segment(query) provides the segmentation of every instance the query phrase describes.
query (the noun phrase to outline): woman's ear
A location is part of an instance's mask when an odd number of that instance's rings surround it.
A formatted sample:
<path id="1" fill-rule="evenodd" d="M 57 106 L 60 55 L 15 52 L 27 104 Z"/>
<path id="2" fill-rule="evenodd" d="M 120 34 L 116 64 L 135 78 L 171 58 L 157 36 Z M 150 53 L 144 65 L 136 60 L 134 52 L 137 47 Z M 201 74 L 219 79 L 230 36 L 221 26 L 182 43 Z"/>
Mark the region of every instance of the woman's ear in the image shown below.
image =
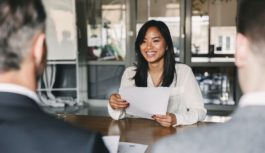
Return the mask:
<path id="1" fill-rule="evenodd" d="M 246 37 L 242 34 L 238 33 L 236 37 L 236 46 L 235 61 L 235 65 L 239 68 L 243 66 L 247 63 L 248 52 L 249 46 L 249 42 L 247 38 L 248 37 Z"/>
<path id="2" fill-rule="evenodd" d="M 32 49 L 33 53 L 32 51 L 35 60 L 35 64 L 38 65 L 42 64 L 44 59 L 45 57 L 46 59 L 46 53 L 45 34 L 43 33 L 41 33 L 36 36 L 34 41 L 33 42 L 33 49 L 32 47 L 33 51 Z"/>

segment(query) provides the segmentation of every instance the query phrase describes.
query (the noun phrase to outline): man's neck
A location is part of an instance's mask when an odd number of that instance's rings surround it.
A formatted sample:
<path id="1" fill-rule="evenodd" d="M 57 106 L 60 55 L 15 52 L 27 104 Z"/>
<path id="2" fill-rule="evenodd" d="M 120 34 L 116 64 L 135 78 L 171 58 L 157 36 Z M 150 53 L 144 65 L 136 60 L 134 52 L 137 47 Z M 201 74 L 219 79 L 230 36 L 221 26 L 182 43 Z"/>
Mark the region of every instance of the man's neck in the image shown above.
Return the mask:
<path id="1" fill-rule="evenodd" d="M 255 79 L 257 80 L 252 80 L 254 81 L 250 82 L 251 83 L 246 91 L 246 93 L 260 92 L 264 91 L 265 93 L 265 81 L 261 81 L 259 78 L 260 81 L 256 81 L 259 79 Z"/>
<path id="2" fill-rule="evenodd" d="M 264 77 L 265 75 L 265 71 L 263 65 L 262 65 L 258 62 L 252 62 L 252 64 L 250 65 L 248 65 L 247 70 L 245 74 L 246 78 L 246 88 L 245 93 L 259 92 L 264 91 L 265 91 L 265 81 Z"/>
<path id="3" fill-rule="evenodd" d="M 0 74 L 0 83 L 7 83 L 19 85 L 29 89 L 33 91 L 36 91 L 37 85 L 35 82 L 36 82 L 36 78 L 31 76 L 35 76 L 31 74 L 34 72 L 22 72 L 22 70 L 19 71 L 12 71 L 1 73 Z"/>

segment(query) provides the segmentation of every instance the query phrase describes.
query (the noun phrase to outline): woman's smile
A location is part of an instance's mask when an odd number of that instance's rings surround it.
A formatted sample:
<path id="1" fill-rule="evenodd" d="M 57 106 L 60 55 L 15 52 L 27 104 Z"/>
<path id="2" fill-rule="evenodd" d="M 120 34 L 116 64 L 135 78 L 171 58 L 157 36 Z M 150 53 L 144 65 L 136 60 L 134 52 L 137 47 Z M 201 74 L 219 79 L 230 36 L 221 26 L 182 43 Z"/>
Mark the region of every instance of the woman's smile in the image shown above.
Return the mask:
<path id="1" fill-rule="evenodd" d="M 145 57 L 151 58 L 155 57 L 156 53 L 156 51 L 146 51 L 146 55 L 148 55 Z"/>

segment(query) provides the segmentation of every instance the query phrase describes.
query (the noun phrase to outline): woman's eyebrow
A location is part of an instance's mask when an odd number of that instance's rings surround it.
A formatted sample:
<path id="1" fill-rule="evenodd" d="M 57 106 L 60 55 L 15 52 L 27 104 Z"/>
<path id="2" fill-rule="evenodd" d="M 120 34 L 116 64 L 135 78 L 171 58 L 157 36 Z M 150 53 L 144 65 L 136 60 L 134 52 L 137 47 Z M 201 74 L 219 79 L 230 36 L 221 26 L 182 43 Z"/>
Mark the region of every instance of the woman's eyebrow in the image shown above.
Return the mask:
<path id="1" fill-rule="evenodd" d="M 152 37 L 151 39 L 155 39 L 159 38 L 160 40 L 161 36 L 154 36 L 156 37 Z M 143 40 L 147 40 L 146 36 L 145 38 L 144 36 Z"/>
<path id="2" fill-rule="evenodd" d="M 151 39 L 153 39 L 162 38 L 160 36 L 156 36 Z"/>

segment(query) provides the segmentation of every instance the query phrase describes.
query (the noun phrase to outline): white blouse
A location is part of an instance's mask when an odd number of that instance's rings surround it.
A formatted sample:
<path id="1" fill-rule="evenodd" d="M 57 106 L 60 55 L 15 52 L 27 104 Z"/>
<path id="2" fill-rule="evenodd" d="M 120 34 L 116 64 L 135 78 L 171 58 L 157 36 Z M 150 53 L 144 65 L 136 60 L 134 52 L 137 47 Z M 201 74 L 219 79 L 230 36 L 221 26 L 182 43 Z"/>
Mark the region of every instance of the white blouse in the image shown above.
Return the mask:
<path id="1" fill-rule="evenodd" d="M 177 119 L 177 124 L 173 126 L 182 125 L 187 125 L 196 123 L 196 122 L 204 120 L 206 115 L 206 110 L 204 107 L 202 95 L 199 87 L 196 80 L 190 67 L 184 64 L 175 64 L 177 77 L 175 74 L 172 84 L 170 85 L 171 91 L 169 99 L 168 107 L 167 108 L 167 112 L 175 114 Z M 136 67 L 128 67 L 125 71 L 122 77 L 121 84 L 120 88 L 135 87 L 135 82 L 133 78 L 135 74 Z M 116 120 L 121 119 L 127 116 L 125 110 L 115 110 L 111 108 L 110 104 L 108 104 L 108 111 L 111 117 Z M 152 81 L 150 74 L 148 72 L 147 85 L 149 87 L 155 87 Z"/>

